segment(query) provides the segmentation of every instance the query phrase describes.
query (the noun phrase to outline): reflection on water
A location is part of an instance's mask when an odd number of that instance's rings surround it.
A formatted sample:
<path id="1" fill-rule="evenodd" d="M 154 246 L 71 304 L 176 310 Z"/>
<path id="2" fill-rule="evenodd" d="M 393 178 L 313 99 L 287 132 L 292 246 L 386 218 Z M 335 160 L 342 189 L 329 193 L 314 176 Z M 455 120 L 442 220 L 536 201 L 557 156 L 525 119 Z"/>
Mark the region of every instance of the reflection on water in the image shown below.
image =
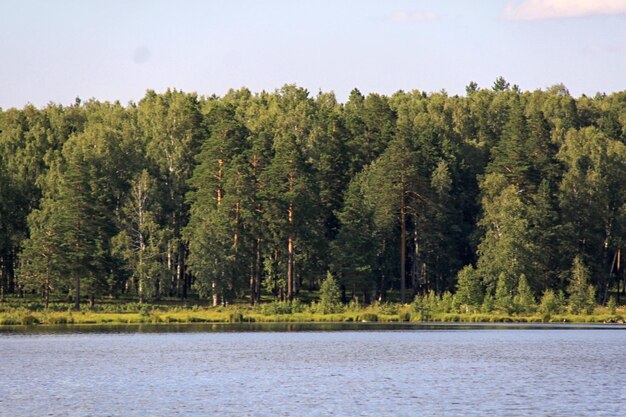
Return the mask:
<path id="1" fill-rule="evenodd" d="M 0 416 L 124 416 L 410 416 L 622 416 L 626 399 L 626 361 L 622 352 L 626 346 L 626 331 L 621 327 L 540 326 L 412 325 L 371 324 L 255 324 L 215 325 L 80 327 L 80 332 L 67 333 L 68 328 L 13 329 L 11 333 L 0 334 Z"/>
<path id="2" fill-rule="evenodd" d="M 540 330 L 602 329 L 613 330 L 626 330 L 626 325 L 602 324 L 508 323 L 407 323 L 403 322 L 389 323 L 346 322 L 310 323 L 286 323 L 217 323 L 147 324 L 77 325 L 46 325 L 24 326 L 0 326 L 0 334 L 64 334 L 87 333 L 193 333 L 216 332 L 299 332 L 322 331 L 370 331 L 447 330 L 477 330 L 508 329 L 527 330 L 531 329 Z"/>

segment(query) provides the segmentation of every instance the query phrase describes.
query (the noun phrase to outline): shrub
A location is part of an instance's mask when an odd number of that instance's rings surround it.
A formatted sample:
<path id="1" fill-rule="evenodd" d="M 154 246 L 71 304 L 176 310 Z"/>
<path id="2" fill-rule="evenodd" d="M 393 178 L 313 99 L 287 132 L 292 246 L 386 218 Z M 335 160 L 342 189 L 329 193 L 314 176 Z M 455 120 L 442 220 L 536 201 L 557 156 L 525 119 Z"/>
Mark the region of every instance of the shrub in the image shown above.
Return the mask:
<path id="1" fill-rule="evenodd" d="M 595 305 L 595 289 L 592 285 L 588 283 L 589 275 L 589 271 L 581 259 L 577 256 L 573 262 L 570 279 L 570 284 L 568 288 L 569 298 L 569 309 L 572 314 L 580 314 L 582 313 L 591 314 Z"/>
<path id="2" fill-rule="evenodd" d="M 322 314 L 331 314 L 341 312 L 342 308 L 341 301 L 341 295 L 338 283 L 330 272 L 328 272 L 326 277 L 321 286 L 320 291 L 320 300 L 317 306 L 317 311 Z"/>
<path id="3" fill-rule="evenodd" d="M 511 314 L 513 305 L 513 300 L 511 294 L 512 290 L 511 285 L 508 278 L 505 273 L 500 273 L 496 286 L 495 298 L 494 303 L 497 308 L 502 311 L 506 312 L 507 314 Z"/>
<path id="4" fill-rule="evenodd" d="M 376 302 L 373 306 L 375 308 L 379 311 L 380 314 L 389 315 L 394 315 L 398 314 L 399 310 L 399 305 L 390 303 L 380 303 Z"/>
<path id="5" fill-rule="evenodd" d="M 0 325 L 15 325 L 19 324 L 18 320 L 13 317 L 2 317 L 4 318 L 0 318 Z"/>
<path id="6" fill-rule="evenodd" d="M 560 313 L 561 307 L 560 301 L 558 297 L 557 297 L 552 289 L 547 289 L 544 293 L 540 302 L 539 311 L 543 314 L 549 316 L 553 314 L 557 314 Z"/>
<path id="7" fill-rule="evenodd" d="M 472 265 L 466 265 L 457 275 L 457 288 L 456 297 L 460 305 L 464 305 L 467 313 L 471 307 L 478 306 L 482 304 L 484 296 L 483 286 L 479 275 Z"/>
<path id="8" fill-rule="evenodd" d="M 265 315 L 286 315 L 296 313 L 302 313 L 305 309 L 307 307 L 298 300 L 296 298 L 295 300 L 282 302 L 280 301 L 276 301 L 269 303 L 260 305 L 260 312 Z"/>
<path id="9" fill-rule="evenodd" d="M 229 313 L 229 322 L 232 323 L 240 323 L 244 321 L 244 315 L 239 311 L 234 311 Z"/>
<path id="10" fill-rule="evenodd" d="M 31 325 L 38 324 L 40 323 L 39 319 L 32 315 L 28 314 L 20 316 L 20 323 L 23 325 Z"/>
<path id="11" fill-rule="evenodd" d="M 484 298 L 483 303 L 481 307 L 481 311 L 484 313 L 489 313 L 493 312 L 494 306 L 494 298 L 492 294 L 491 293 L 487 293 Z"/>
<path id="12" fill-rule="evenodd" d="M 411 321 L 411 316 L 410 312 L 406 311 L 398 314 L 398 321 L 403 322 L 407 322 Z"/>
<path id="13" fill-rule="evenodd" d="M 455 297 L 449 291 L 445 291 L 443 294 L 439 303 L 439 311 L 446 313 L 449 313 L 458 311 L 459 307 Z"/>
<path id="14" fill-rule="evenodd" d="M 533 313 L 535 309 L 535 299 L 533 295 L 527 280 L 525 274 L 521 274 L 519 278 L 517 293 L 513 299 L 515 310 L 519 313 Z"/>
<path id="15" fill-rule="evenodd" d="M 377 322 L 378 320 L 378 315 L 374 313 L 363 313 L 357 317 L 357 320 L 364 322 Z"/>
<path id="16" fill-rule="evenodd" d="M 616 313 L 617 307 L 616 300 L 614 296 L 611 296 L 607 304 L 607 309 L 608 309 L 610 314 L 613 315 L 617 314 Z"/>

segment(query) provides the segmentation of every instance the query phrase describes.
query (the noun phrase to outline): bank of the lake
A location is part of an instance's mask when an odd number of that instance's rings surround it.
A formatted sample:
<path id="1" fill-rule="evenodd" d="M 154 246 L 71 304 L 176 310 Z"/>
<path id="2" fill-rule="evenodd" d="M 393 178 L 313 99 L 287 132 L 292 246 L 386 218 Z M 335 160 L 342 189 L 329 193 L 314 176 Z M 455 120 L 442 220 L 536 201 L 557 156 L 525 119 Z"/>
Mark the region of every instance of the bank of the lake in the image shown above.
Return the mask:
<path id="1" fill-rule="evenodd" d="M 169 308 L 131 305 L 100 309 L 84 309 L 80 311 L 73 311 L 69 308 L 63 311 L 29 309 L 23 307 L 6 310 L 0 313 L 0 326 L 41 325 L 97 325 L 156 324 L 164 325 L 190 323 L 272 323 L 371 322 L 392 323 L 397 322 L 470 323 L 599 323 L 624 324 L 625 308 L 621 307 L 612 312 L 604 307 L 597 307 L 592 314 L 570 314 L 566 313 L 554 314 L 515 314 L 468 312 L 432 312 L 424 310 L 417 311 L 410 305 L 396 305 L 392 304 L 376 305 L 366 308 L 345 310 L 340 312 L 324 314 L 305 307 L 297 311 L 291 311 L 274 307 L 270 305 L 258 307 L 238 306 L 216 307 L 173 307 Z"/>

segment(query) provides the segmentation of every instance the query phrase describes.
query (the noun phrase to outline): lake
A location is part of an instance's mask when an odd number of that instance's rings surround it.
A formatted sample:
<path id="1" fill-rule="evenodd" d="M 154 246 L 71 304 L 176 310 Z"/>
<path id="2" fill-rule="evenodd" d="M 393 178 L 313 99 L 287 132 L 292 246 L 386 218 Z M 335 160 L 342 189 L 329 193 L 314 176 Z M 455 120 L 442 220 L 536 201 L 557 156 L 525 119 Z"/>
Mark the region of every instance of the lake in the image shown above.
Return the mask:
<path id="1" fill-rule="evenodd" d="M 3 329 L 0 333 L 0 417 L 62 416 L 66 417 L 109 416 L 121 417 L 176 416 L 549 416 L 626 416 L 626 326 L 577 326 L 387 325 L 379 324 L 309 325 L 226 325 L 47 328 L 42 327 Z"/>

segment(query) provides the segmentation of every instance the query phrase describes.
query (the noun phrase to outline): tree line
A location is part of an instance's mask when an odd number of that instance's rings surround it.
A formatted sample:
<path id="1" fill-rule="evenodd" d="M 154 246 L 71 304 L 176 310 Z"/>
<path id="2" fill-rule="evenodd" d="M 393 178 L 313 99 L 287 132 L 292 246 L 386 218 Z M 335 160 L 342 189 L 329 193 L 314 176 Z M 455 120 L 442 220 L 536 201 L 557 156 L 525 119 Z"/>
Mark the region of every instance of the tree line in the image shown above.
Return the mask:
<path id="1" fill-rule="evenodd" d="M 77 307 L 83 299 L 125 295 L 144 303 L 166 297 L 202 297 L 220 305 L 244 298 L 257 305 L 263 296 L 289 301 L 304 291 L 316 291 L 329 270 L 339 280 L 343 299 L 411 301 L 415 295 L 456 293 L 470 304 L 521 295 L 519 287 L 538 298 L 547 291 L 566 291 L 583 274 L 597 301 L 604 304 L 612 291 L 618 296 L 625 286 L 620 249 L 626 237 L 626 92 L 573 98 L 564 86 L 524 92 L 499 77 L 490 89 L 469 83 L 464 96 L 401 90 L 390 96 L 352 91 L 344 104 L 331 93 L 312 95 L 305 89 L 289 84 L 273 92 L 253 93 L 244 88 L 209 98 L 170 89 L 160 94 L 150 90 L 138 103 L 88 101 L 0 111 L 0 295 L 38 292 L 48 304 L 50 297 L 72 297 Z"/>

